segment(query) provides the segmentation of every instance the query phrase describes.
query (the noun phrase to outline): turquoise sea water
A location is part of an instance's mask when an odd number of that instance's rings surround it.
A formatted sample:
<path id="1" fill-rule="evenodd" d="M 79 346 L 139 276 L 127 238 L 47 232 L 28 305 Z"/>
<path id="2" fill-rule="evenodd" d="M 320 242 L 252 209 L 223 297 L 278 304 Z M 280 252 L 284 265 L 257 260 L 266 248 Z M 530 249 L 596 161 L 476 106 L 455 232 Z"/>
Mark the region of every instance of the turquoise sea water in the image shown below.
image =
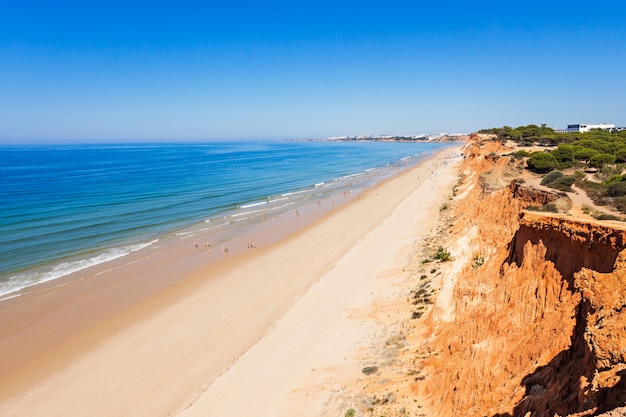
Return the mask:
<path id="1" fill-rule="evenodd" d="M 27 146 L 0 146 L 0 297 L 27 286 L 57 278 L 86 267 L 117 258 L 155 243 L 165 235 L 183 235 L 194 228 L 218 227 L 251 219 L 278 215 L 312 199 L 330 198 L 352 188 L 367 186 L 403 167 L 412 165 L 431 153 L 449 145 L 436 143 L 248 141 L 193 144 L 134 144 Z"/>

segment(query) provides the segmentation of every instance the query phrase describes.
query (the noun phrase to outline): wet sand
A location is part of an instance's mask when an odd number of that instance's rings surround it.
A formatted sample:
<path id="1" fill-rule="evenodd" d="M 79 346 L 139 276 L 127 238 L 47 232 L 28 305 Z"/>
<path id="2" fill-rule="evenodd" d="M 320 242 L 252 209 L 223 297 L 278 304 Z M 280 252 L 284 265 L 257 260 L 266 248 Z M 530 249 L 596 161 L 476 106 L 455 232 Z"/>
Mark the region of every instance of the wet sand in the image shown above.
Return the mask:
<path id="1" fill-rule="evenodd" d="M 257 243 L 257 249 L 247 249 L 243 241 L 226 254 L 219 248 L 191 248 L 192 242 L 146 253 L 142 259 L 112 263 L 90 272 L 87 280 L 77 276 L 41 286 L 37 291 L 0 303 L 0 344 L 3 354 L 0 364 L 0 414 L 39 416 L 74 415 L 109 416 L 232 415 L 236 414 L 284 416 L 293 404 L 293 390 L 305 383 L 310 368 L 321 369 L 338 360 L 350 357 L 355 341 L 369 325 L 357 325 L 346 318 L 354 308 L 362 308 L 389 288 L 380 275 L 402 263 L 402 252 L 436 223 L 437 206 L 444 200 L 457 176 L 453 165 L 441 166 L 442 157 L 453 152 L 450 148 L 417 167 L 364 192 L 358 199 L 318 217 L 304 210 L 296 221 L 308 219 L 313 223 L 284 239 L 260 234 L 244 237 Z M 320 389 L 309 409 L 298 410 L 306 415 L 320 415 L 328 390 Z"/>

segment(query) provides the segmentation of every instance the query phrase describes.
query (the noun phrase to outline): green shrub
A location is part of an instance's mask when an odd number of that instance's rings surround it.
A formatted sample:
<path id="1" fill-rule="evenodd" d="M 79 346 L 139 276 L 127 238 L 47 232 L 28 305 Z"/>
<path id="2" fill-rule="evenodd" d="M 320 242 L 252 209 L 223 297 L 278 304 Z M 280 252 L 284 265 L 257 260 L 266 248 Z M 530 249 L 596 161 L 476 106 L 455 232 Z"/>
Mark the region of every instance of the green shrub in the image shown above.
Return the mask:
<path id="1" fill-rule="evenodd" d="M 550 203 L 543 206 L 529 206 L 525 208 L 526 210 L 530 211 L 547 212 L 558 213 L 558 209 L 555 203 Z"/>
<path id="2" fill-rule="evenodd" d="M 616 182 L 609 185 L 607 189 L 607 195 L 611 197 L 618 197 L 626 195 L 626 182 L 622 181 L 618 182 Z"/>
<path id="3" fill-rule="evenodd" d="M 565 175 L 562 172 L 558 171 L 552 171 L 544 176 L 541 181 L 540 185 L 546 185 Z"/>
<path id="4" fill-rule="evenodd" d="M 345 417 L 354 417 L 355 415 L 355 410 L 351 408 L 349 409 L 345 412 Z"/>
<path id="5" fill-rule="evenodd" d="M 625 213 L 626 213 L 626 196 L 623 196 L 619 197 L 615 197 L 613 200 L 613 204 L 620 212 Z"/>
<path id="6" fill-rule="evenodd" d="M 437 259 L 443 262 L 451 261 L 452 257 L 449 251 L 442 247 L 439 247 L 436 253 L 432 258 Z"/>
<path id="7" fill-rule="evenodd" d="M 376 366 L 369 366 L 364 368 L 363 367 L 362 372 L 366 375 L 370 375 L 376 372 L 378 372 L 378 367 Z"/>
<path id="8" fill-rule="evenodd" d="M 484 261 L 484 257 L 481 255 L 476 255 L 473 260 L 471 267 L 474 269 L 476 269 L 483 265 L 485 260 Z"/>
<path id="9" fill-rule="evenodd" d="M 551 203 L 544 205 L 542 211 L 547 212 L 558 213 L 558 209 L 556 205 L 557 204 Z"/>
<path id="10" fill-rule="evenodd" d="M 581 147 L 580 146 L 576 148 L 575 153 L 575 158 L 578 160 L 584 161 L 586 162 L 590 161 L 593 157 L 599 155 L 600 153 L 599 151 L 591 148 Z"/>
<path id="11" fill-rule="evenodd" d="M 535 152 L 528 158 L 527 163 L 528 168 L 536 172 L 542 173 L 552 171 L 557 165 L 557 161 L 555 157 L 551 154 L 546 152 Z"/>
<path id="12" fill-rule="evenodd" d="M 581 181 L 586 178 L 586 174 L 584 171 L 576 170 L 573 176 L 578 180 L 576 181 Z"/>
<path id="13" fill-rule="evenodd" d="M 616 159 L 617 158 L 613 155 L 607 154 L 599 154 L 592 156 L 589 163 L 591 167 L 601 167 L 605 164 L 611 164 L 615 163 Z"/>
<path id="14" fill-rule="evenodd" d="M 604 179 L 605 183 L 607 181 L 613 180 L 614 183 L 617 180 L 623 180 L 623 176 L 622 174 L 624 170 L 624 164 L 604 164 L 596 174 L 596 177 Z"/>
<path id="15" fill-rule="evenodd" d="M 532 154 L 531 153 L 525 150 L 520 150 L 510 154 L 510 156 L 511 156 L 517 159 L 528 157 Z"/>
<path id="16" fill-rule="evenodd" d="M 617 182 L 624 181 L 624 177 L 621 175 L 613 175 L 608 178 L 608 179 L 604 181 L 604 184 L 607 185 L 607 186 Z"/>
<path id="17" fill-rule="evenodd" d="M 548 187 L 560 190 L 561 191 L 572 191 L 571 186 L 573 184 L 577 181 L 576 180 L 575 178 L 571 176 L 562 176 L 546 185 L 548 186 Z"/>
<path id="18" fill-rule="evenodd" d="M 605 213 L 600 213 L 598 214 L 593 216 L 595 219 L 600 220 L 621 220 L 620 218 L 614 215 Z"/>
<path id="19" fill-rule="evenodd" d="M 573 185 L 576 181 L 576 178 L 572 176 L 563 176 L 552 182 L 559 184 L 569 186 Z"/>

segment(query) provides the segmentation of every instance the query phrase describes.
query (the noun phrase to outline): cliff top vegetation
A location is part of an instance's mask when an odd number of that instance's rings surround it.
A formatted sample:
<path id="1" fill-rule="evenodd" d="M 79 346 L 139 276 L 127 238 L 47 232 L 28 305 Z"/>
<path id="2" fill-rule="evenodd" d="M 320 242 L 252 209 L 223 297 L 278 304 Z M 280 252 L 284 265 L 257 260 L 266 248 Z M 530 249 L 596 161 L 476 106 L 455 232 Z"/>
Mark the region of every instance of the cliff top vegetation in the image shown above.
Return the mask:
<path id="1" fill-rule="evenodd" d="M 531 124 L 526 126 L 483 129 L 478 133 L 494 134 L 494 140 L 512 141 L 522 148 L 513 155 L 525 159 L 527 168 L 532 171 L 541 174 L 556 172 L 563 174 L 550 181 L 546 180 L 541 184 L 564 191 L 571 191 L 571 185 L 575 185 L 585 190 L 597 205 L 612 206 L 626 214 L 626 131 L 615 132 L 599 129 L 595 129 L 588 132 L 574 132 L 566 133 L 556 132 L 544 124 L 540 125 Z M 524 149 L 532 147 L 536 150 L 530 152 Z"/>

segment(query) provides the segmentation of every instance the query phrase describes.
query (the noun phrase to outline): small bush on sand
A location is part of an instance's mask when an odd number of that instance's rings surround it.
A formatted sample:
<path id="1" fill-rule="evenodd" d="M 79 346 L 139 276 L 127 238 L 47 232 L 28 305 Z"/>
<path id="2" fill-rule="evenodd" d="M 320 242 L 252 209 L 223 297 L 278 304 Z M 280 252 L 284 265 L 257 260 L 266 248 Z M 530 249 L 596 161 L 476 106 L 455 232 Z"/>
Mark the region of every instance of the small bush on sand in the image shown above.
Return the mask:
<path id="1" fill-rule="evenodd" d="M 596 215 L 593 215 L 594 218 L 598 220 L 613 220 L 619 221 L 623 220 L 621 219 L 617 216 L 610 214 L 604 213 L 600 213 Z"/>
<path id="2" fill-rule="evenodd" d="M 531 211 L 545 212 L 558 213 L 558 208 L 555 203 L 550 203 L 543 206 L 529 206 L 525 208 L 526 210 Z"/>
<path id="3" fill-rule="evenodd" d="M 363 367 L 362 371 L 365 375 L 369 375 L 379 371 L 377 366 L 369 366 L 364 368 Z"/>
<path id="4" fill-rule="evenodd" d="M 484 257 L 481 255 L 476 255 L 473 260 L 471 267 L 474 269 L 476 269 L 483 265 L 484 263 Z"/>
<path id="5" fill-rule="evenodd" d="M 433 257 L 433 258 L 438 260 L 442 262 L 446 262 L 452 260 L 452 256 L 448 250 L 442 247 L 439 247 L 436 253 Z"/>
<path id="6" fill-rule="evenodd" d="M 542 211 L 547 212 L 558 213 L 558 209 L 555 203 L 549 203 L 544 206 Z"/>

